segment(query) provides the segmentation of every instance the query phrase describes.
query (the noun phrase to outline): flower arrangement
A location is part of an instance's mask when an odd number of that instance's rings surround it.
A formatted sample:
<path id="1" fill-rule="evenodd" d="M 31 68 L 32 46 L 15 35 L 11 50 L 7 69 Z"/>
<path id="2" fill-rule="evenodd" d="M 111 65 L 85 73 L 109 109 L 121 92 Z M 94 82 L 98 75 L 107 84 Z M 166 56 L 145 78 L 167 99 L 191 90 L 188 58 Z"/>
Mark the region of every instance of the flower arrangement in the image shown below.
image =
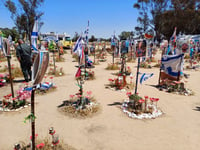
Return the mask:
<path id="1" fill-rule="evenodd" d="M 0 87 L 5 86 L 8 81 L 9 83 L 9 74 L 0 74 Z"/>
<path id="2" fill-rule="evenodd" d="M 118 70 L 119 68 L 118 64 L 116 63 L 112 64 L 114 63 L 108 63 L 108 67 L 107 65 L 106 70 Z"/>
<path id="3" fill-rule="evenodd" d="M 127 113 L 131 118 L 144 119 L 150 119 L 155 118 L 161 115 L 162 115 L 162 111 L 157 107 L 157 104 L 159 100 L 159 98 L 150 98 L 147 96 L 144 97 L 144 100 L 140 95 L 139 97 L 138 93 L 136 94 L 132 94 L 131 92 L 127 92 L 127 95 L 129 99 L 124 101 L 124 102 L 121 107 L 124 113 Z"/>
<path id="4" fill-rule="evenodd" d="M 29 102 L 27 102 L 27 99 L 30 98 L 31 94 L 31 92 L 29 91 L 24 90 L 24 88 L 20 88 L 17 92 L 17 96 L 13 98 L 12 99 L 12 94 L 5 95 L 3 99 L 1 100 L 0 109 L 2 111 L 10 111 L 19 109 L 27 106 L 28 104 L 29 106 Z"/>
<path id="5" fill-rule="evenodd" d="M 118 77 L 113 79 L 109 78 L 108 80 L 110 83 L 106 85 L 106 88 L 114 88 L 116 90 L 129 89 L 133 89 L 134 87 L 133 78 L 134 77 L 130 76 L 130 83 L 127 83 L 126 79 L 126 75 L 118 74 Z"/>
<path id="6" fill-rule="evenodd" d="M 94 114 L 98 112 L 99 108 L 99 105 L 93 97 L 91 97 L 92 92 L 87 90 L 86 95 L 82 95 L 80 91 L 79 92 L 79 93 L 74 94 L 76 95 L 72 95 L 68 96 L 71 98 L 69 100 L 63 101 L 63 104 L 59 106 L 57 106 L 61 108 L 60 111 L 64 113 L 64 114 L 68 116 L 73 117 L 81 118 L 90 117 Z"/>
<path id="7" fill-rule="evenodd" d="M 50 67 L 48 73 L 48 75 L 61 76 L 65 75 L 64 74 L 63 67 L 59 68 L 56 66 L 55 67 L 55 71 L 54 68 Z"/>
<path id="8" fill-rule="evenodd" d="M 76 150 L 75 148 L 69 145 L 64 143 L 62 140 L 60 142 L 58 134 L 56 132 L 53 128 L 52 126 L 49 130 L 49 136 L 51 136 L 51 138 L 49 137 L 45 137 L 44 139 L 40 139 L 38 135 L 39 134 L 35 134 L 35 138 L 36 146 L 35 144 L 36 150 L 42 149 L 40 150 Z M 27 150 L 31 149 L 31 143 L 27 144 L 25 142 L 21 141 L 17 143 L 14 146 L 14 150 Z M 30 136 L 29 140 L 33 139 L 32 138 L 32 136 Z M 51 129 L 53 129 L 53 133 L 52 134 Z"/>
<path id="9" fill-rule="evenodd" d="M 195 95 L 193 94 L 195 93 L 190 90 L 186 88 L 185 89 L 185 85 L 184 82 L 178 81 L 174 81 L 166 79 L 164 80 L 162 80 L 161 84 L 160 82 L 159 90 L 164 91 L 171 93 L 175 93 L 181 95 L 189 96 L 191 95 Z"/>
<path id="10" fill-rule="evenodd" d="M 105 62 L 107 60 L 106 53 L 105 51 L 99 51 L 99 54 L 96 55 L 97 59 L 99 59 L 100 62 Z"/>
<path id="11" fill-rule="evenodd" d="M 4 65 L 4 67 L 0 69 L 0 72 L 6 72 L 8 67 L 7 65 Z"/>
<path id="12" fill-rule="evenodd" d="M 89 80 L 94 80 L 95 79 L 95 75 L 94 70 L 93 72 L 90 68 L 87 72 L 86 70 L 86 79 Z"/>

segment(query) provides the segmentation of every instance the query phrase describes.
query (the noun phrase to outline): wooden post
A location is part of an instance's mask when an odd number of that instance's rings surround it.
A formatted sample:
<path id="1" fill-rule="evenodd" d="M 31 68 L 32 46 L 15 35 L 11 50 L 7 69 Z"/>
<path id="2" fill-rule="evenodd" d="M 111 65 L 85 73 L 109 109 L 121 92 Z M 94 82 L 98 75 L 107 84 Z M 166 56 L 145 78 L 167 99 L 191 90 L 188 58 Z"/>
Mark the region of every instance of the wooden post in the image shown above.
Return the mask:
<path id="1" fill-rule="evenodd" d="M 160 85 L 161 72 L 162 68 L 161 64 L 160 65 L 160 70 L 159 74 L 158 85 Z M 162 63 L 162 57 L 165 51 L 166 47 L 164 47 L 163 51 L 162 49 L 161 58 L 161 62 L 159 62 Z"/>
<path id="2" fill-rule="evenodd" d="M 31 122 L 31 126 L 32 140 L 31 138 L 32 142 L 32 150 L 35 150 L 35 118 L 32 118 Z M 34 85 L 31 93 L 31 115 L 34 116 L 35 116 L 35 107 L 34 105 L 35 101 L 34 103 L 35 97 L 34 99 L 35 95 L 35 87 Z"/>
<path id="3" fill-rule="evenodd" d="M 13 86 L 13 82 L 11 70 L 10 59 L 11 59 L 11 55 L 7 55 L 6 58 L 7 56 L 8 67 L 10 79 L 11 91 L 13 99 L 14 97 L 14 93 Z"/>
<path id="4" fill-rule="evenodd" d="M 95 51 L 95 47 L 94 50 L 94 65 L 95 63 L 95 53 L 96 55 Z"/>
<path id="5" fill-rule="evenodd" d="M 135 94 L 137 94 L 137 90 L 138 82 L 139 71 L 140 63 L 140 57 L 138 57 L 138 63 L 137 70 L 136 83 L 135 90 Z"/>
<path id="6" fill-rule="evenodd" d="M 114 60 L 115 50 L 115 46 L 113 46 L 113 60 L 112 61 L 114 66 Z"/>
<path id="7" fill-rule="evenodd" d="M 56 74 L 56 70 L 55 61 L 55 50 L 53 50 L 53 57 L 54 69 L 54 76 Z"/>

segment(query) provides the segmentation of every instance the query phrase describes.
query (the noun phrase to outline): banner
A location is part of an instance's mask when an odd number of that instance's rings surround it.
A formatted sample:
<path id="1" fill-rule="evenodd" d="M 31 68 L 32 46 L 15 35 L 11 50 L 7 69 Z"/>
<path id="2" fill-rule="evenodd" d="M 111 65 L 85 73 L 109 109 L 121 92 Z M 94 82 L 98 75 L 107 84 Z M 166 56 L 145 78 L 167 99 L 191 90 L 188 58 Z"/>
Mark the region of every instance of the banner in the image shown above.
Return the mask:
<path id="1" fill-rule="evenodd" d="M 148 79 L 154 75 L 153 73 L 150 74 L 144 73 L 141 75 L 140 81 L 140 85 L 141 84 Z"/>

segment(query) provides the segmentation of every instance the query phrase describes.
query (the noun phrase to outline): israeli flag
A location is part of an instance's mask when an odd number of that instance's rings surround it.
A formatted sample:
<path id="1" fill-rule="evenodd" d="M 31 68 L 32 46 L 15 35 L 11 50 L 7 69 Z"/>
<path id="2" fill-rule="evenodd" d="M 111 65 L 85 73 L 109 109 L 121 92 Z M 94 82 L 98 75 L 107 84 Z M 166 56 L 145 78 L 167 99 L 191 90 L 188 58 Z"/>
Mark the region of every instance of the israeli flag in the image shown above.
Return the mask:
<path id="1" fill-rule="evenodd" d="M 141 84 L 148 79 L 154 75 L 153 73 L 149 74 L 145 73 L 143 73 L 140 79 L 140 84 Z"/>
<path id="2" fill-rule="evenodd" d="M 0 49 L 3 50 L 3 39 L 1 35 L 0 38 Z"/>
<path id="3" fill-rule="evenodd" d="M 73 52 L 78 54 L 80 58 L 81 57 L 82 59 L 82 55 L 83 51 L 82 53 L 83 49 L 83 43 L 82 36 L 80 36 L 76 43 L 74 47 Z"/>
<path id="4" fill-rule="evenodd" d="M 174 77 L 177 77 L 178 75 L 179 70 L 181 73 L 183 70 L 183 58 L 184 54 L 179 54 L 181 55 L 163 55 L 162 60 L 161 59 L 162 66 L 161 66 L 165 73 Z"/>
<path id="5" fill-rule="evenodd" d="M 38 35 L 38 19 L 36 18 L 34 25 L 33 30 L 31 34 L 31 39 L 32 47 L 34 51 L 38 51 L 37 43 Z"/>

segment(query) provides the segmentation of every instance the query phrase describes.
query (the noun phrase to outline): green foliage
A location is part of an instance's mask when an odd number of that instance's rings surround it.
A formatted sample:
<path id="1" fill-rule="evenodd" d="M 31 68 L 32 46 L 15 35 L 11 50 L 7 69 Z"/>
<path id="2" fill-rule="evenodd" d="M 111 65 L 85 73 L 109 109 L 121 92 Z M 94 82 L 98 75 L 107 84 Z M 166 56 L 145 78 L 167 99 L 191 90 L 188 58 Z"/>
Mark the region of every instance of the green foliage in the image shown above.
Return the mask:
<path id="1" fill-rule="evenodd" d="M 39 20 L 40 18 L 43 14 L 44 13 L 40 12 L 37 10 L 40 5 L 45 1 L 43 0 L 36 0 L 32 1 L 28 0 L 19 0 L 18 3 L 15 3 L 15 2 L 11 0 L 8 0 L 4 3 L 6 8 L 7 7 L 8 11 L 9 10 L 11 14 L 11 18 L 12 18 L 20 34 L 24 33 L 25 31 L 28 36 L 30 42 L 31 40 L 31 33 L 34 25 L 35 19 L 36 15 Z M 39 23 L 39 28 L 40 28 L 43 23 Z"/>
<path id="2" fill-rule="evenodd" d="M 119 36 L 120 40 L 125 40 L 133 36 L 134 35 L 133 31 L 129 32 L 131 31 L 125 31 L 121 32 L 121 34 Z"/>
<path id="3" fill-rule="evenodd" d="M 16 27 L 11 28 L 13 29 L 5 28 L 0 28 L 0 29 L 2 32 L 4 37 L 8 37 L 10 35 L 11 36 L 13 41 L 15 41 L 19 38 L 19 34 L 17 30 L 16 31 Z"/>
<path id="4" fill-rule="evenodd" d="M 136 94 L 133 94 L 129 96 L 130 101 L 131 100 L 138 101 L 143 98 L 141 97 L 140 96 Z"/>

